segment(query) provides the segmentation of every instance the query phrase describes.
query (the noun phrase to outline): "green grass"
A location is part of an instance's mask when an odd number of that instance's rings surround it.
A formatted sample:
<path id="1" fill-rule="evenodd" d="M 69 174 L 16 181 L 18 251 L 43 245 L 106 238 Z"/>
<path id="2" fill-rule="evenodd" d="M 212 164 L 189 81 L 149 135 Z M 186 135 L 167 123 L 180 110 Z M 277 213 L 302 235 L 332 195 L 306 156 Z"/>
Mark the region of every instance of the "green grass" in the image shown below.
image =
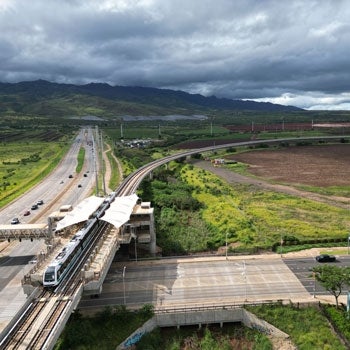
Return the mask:
<path id="1" fill-rule="evenodd" d="M 300 350 L 320 349 L 327 350 L 345 350 L 346 348 L 332 331 L 326 318 L 315 307 L 297 308 L 291 305 L 290 306 L 262 305 L 262 306 L 250 307 L 247 309 L 286 333 L 290 335 L 291 339 L 296 346 Z"/>
<path id="2" fill-rule="evenodd" d="M 285 138 L 290 138 L 301 137 L 299 136 L 305 137 L 322 136 L 329 135 L 329 133 L 318 130 L 309 130 L 307 131 L 294 131 L 274 132 L 263 132 L 259 133 L 258 138 L 261 139 L 266 139 Z"/>
<path id="3" fill-rule="evenodd" d="M 81 147 L 78 154 L 78 159 L 77 159 L 78 161 L 76 169 L 77 174 L 78 173 L 80 173 L 84 164 L 85 156 L 85 148 Z"/>
<path id="4" fill-rule="evenodd" d="M 0 179 L 3 179 L 0 183 L 0 206 L 2 207 L 28 190 L 40 181 L 52 171 L 57 165 L 63 156 L 67 151 L 70 145 L 69 143 L 57 142 L 42 142 L 36 140 L 32 141 L 10 142 L 0 144 Z"/>
<path id="5" fill-rule="evenodd" d="M 274 242 L 279 241 L 281 236 L 294 236 L 300 240 L 337 237 L 347 236 L 348 228 L 348 211 L 325 204 L 285 194 L 268 191 L 262 191 L 252 186 L 246 185 L 230 185 L 213 174 L 191 166 L 184 166 L 181 171 L 181 179 L 194 188 L 192 195 L 203 205 L 202 218 L 215 234 L 212 238 L 215 243 L 223 243 L 226 232 L 229 232 L 229 242 L 239 242 L 247 246 L 269 247 Z"/>
<path id="6" fill-rule="evenodd" d="M 113 190 L 117 188 L 121 180 L 122 176 L 123 175 L 119 173 L 119 169 L 117 164 L 116 161 L 112 155 L 111 150 L 107 152 L 106 152 L 109 162 L 111 166 L 111 175 L 108 186 Z"/>

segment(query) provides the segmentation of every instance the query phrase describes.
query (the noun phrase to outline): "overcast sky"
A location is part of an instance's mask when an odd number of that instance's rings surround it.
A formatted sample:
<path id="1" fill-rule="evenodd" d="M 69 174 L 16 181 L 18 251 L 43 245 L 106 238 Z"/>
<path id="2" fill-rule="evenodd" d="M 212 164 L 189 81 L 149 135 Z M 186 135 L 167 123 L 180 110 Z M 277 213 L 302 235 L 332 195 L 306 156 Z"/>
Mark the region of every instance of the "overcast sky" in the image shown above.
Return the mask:
<path id="1" fill-rule="evenodd" d="M 193 93 L 238 99 L 251 99 L 291 105 L 309 109 L 350 109 L 350 1 L 344 0 L 139 0 L 0 0 L 0 81 L 7 82 L 42 79 L 57 82 L 83 84 L 91 82 L 106 82 L 112 85 L 134 85 L 182 90 Z"/>

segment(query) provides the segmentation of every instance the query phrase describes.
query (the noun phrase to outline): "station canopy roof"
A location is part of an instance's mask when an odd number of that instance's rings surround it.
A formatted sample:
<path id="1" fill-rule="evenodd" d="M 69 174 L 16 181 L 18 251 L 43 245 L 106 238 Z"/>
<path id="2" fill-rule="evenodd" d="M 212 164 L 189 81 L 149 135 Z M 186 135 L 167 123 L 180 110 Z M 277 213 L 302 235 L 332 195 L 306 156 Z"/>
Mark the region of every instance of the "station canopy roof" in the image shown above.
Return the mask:
<path id="1" fill-rule="evenodd" d="M 104 200 L 104 198 L 94 196 L 90 196 L 81 202 L 71 211 L 66 214 L 64 218 L 57 223 L 56 230 L 62 230 L 62 229 L 84 221 L 88 220 L 91 214 L 92 214 L 97 210 Z"/>
<path id="2" fill-rule="evenodd" d="M 110 203 L 110 207 L 105 211 L 105 215 L 101 219 L 113 225 L 118 228 L 120 227 L 128 221 L 129 221 L 130 217 L 137 202 L 138 198 L 137 194 L 133 194 L 129 196 L 115 197 L 114 201 Z"/>

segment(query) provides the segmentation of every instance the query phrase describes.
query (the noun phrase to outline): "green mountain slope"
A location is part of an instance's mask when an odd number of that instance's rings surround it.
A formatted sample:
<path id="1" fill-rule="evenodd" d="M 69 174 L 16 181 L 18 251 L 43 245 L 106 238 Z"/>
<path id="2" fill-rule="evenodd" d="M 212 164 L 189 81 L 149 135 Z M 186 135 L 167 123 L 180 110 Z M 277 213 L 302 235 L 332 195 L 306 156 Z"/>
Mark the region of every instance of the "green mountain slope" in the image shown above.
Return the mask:
<path id="1" fill-rule="evenodd" d="M 181 91 L 141 87 L 135 87 L 111 86 L 107 84 L 94 83 L 83 85 L 61 84 L 40 80 L 32 82 L 6 83 L 0 83 L 0 113 L 16 113 L 55 116 L 66 116 L 92 114 L 102 116 L 142 115 L 163 115 L 171 113 L 184 114 L 205 113 L 213 110 L 230 111 L 269 111 L 273 112 L 282 111 L 299 111 L 299 108 L 268 103 L 260 103 L 252 101 L 233 100 L 214 97 L 216 96 L 207 97 L 197 94 L 191 94 Z"/>

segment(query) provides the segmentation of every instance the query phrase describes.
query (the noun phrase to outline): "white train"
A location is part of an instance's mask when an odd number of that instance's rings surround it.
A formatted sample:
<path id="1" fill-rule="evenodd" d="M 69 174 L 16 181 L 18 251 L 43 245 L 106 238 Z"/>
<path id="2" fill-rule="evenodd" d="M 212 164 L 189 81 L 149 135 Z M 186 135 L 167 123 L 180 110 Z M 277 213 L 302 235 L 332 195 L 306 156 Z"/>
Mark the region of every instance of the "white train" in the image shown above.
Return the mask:
<path id="1" fill-rule="evenodd" d="M 51 262 L 47 267 L 43 275 L 43 286 L 47 288 L 55 287 L 61 282 L 64 277 L 71 269 L 74 265 L 74 262 L 80 257 L 83 252 L 85 247 L 89 243 L 98 227 L 98 219 L 94 218 L 94 219 L 89 220 L 83 229 L 79 230 L 69 242 Z"/>

